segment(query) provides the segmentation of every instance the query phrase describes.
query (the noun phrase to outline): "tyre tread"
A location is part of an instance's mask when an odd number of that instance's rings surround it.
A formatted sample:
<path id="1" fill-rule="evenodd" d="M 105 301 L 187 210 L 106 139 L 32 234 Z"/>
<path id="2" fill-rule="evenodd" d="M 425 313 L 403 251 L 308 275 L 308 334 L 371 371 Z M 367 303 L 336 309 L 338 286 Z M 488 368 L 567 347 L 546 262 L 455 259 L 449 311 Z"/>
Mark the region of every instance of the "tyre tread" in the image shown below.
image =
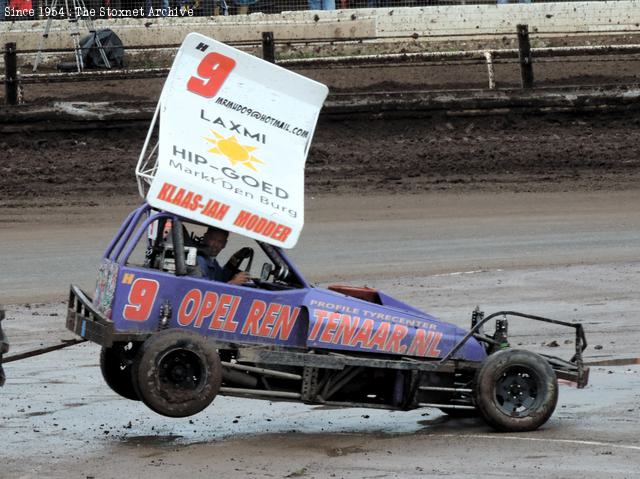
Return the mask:
<path id="1" fill-rule="evenodd" d="M 558 387 L 555 373 L 547 361 L 541 356 L 530 351 L 514 349 L 507 349 L 493 354 L 487 358 L 480 368 L 476 377 L 474 391 L 474 399 L 479 412 L 487 424 L 498 431 L 507 432 L 521 432 L 535 430 L 544 424 L 552 415 L 557 404 L 558 396 Z M 513 365 L 532 369 L 540 378 L 539 390 L 545 397 L 535 413 L 522 417 L 507 416 L 495 406 L 494 393 L 495 382 L 500 373 Z"/>

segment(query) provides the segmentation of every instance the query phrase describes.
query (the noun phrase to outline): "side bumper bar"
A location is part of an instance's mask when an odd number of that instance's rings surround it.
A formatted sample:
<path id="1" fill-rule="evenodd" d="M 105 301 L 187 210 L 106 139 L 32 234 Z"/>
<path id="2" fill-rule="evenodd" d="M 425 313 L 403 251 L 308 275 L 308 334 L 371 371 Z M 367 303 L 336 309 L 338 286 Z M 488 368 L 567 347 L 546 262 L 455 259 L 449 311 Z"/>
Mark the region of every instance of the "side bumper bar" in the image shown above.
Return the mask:
<path id="1" fill-rule="evenodd" d="M 587 342 L 582 324 L 563 321 L 511 311 L 500 311 L 489 315 L 478 321 L 456 345 L 439 361 L 443 363 L 451 359 L 460 348 L 473 336 L 478 337 L 478 333 L 481 329 L 483 325 L 492 319 L 500 316 L 505 317 L 509 316 L 544 322 L 572 328 L 575 328 L 575 355 L 568 361 L 553 357 L 545 356 L 556 373 L 557 377 L 576 383 L 578 388 L 583 388 L 588 384 L 589 372 L 589 368 L 584 366 L 582 355 L 587 346 Z M 487 338 L 491 343 L 491 337 Z"/>
<path id="2" fill-rule="evenodd" d="M 79 336 L 93 342 L 105 347 L 111 347 L 114 342 L 142 341 L 148 337 L 148 333 L 126 332 L 119 332 L 115 330 L 114 323 L 96 310 L 91 299 L 82 290 L 76 286 L 72 284 L 70 291 L 66 323 L 67 328 Z"/>

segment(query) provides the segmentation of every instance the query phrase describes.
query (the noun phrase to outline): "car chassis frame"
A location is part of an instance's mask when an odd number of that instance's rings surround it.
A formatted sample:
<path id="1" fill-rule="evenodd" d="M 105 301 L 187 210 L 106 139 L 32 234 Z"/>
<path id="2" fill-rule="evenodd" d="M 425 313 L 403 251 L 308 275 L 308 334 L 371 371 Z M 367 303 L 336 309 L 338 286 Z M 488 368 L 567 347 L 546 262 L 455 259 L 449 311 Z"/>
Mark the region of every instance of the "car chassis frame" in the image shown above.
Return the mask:
<path id="1" fill-rule="evenodd" d="M 364 351 L 341 351 L 319 347 L 272 343 L 266 344 L 212 336 L 206 338 L 207 346 L 220 355 L 221 379 L 217 394 L 230 396 L 297 401 L 315 404 L 407 410 L 423 407 L 435 407 L 453 415 L 477 413 L 477 376 L 485 361 L 481 358 L 469 359 L 464 352 L 470 343 L 481 344 L 488 358 L 497 352 L 509 349 L 508 338 L 508 317 L 553 324 L 575 329 L 575 354 L 568 360 L 546 355 L 542 356 L 558 378 L 573 383 L 582 389 L 588 383 L 589 369 L 584 366 L 582 354 L 588 345 L 582 325 L 513 311 L 501 311 L 485 316 L 477 307 L 471 316 L 471 328 L 436 357 L 414 357 L 404 354 L 383 354 Z M 151 329 L 124 328 L 97 307 L 96 301 L 76 286 L 71 286 L 66 327 L 82 337 L 98 344 L 108 351 L 116 346 L 133 351 L 120 357 L 120 369 L 125 370 L 136 363 L 137 348 L 162 331 L 175 331 L 175 305 L 166 300 L 158 309 L 158 316 Z M 127 257 L 150 223 L 162 217 L 171 219 L 173 226 L 171 231 L 173 247 L 177 250 L 184 248 L 182 221 L 188 221 L 174 214 L 154 211 L 146 204 L 131 213 L 111 242 L 103 258 L 103 263 L 114 263 L 108 258 Z M 282 251 L 270 245 L 261 245 L 291 274 L 300 277 L 301 290 L 313 290 Z M 187 274 L 184 259 L 178 253 L 175 257 L 175 273 L 178 279 Z M 493 334 L 484 333 L 484 326 L 495 318 L 497 327 Z M 382 394 L 374 387 L 369 395 L 365 389 L 378 382 L 387 384 Z M 119 289 L 127 261 L 121 259 L 117 283 Z M 392 303 L 395 312 L 402 309 L 402 302 Z M 334 291 L 349 294 L 349 288 L 337 287 Z M 137 224 L 146 214 L 146 219 L 134 234 Z M 345 301 L 362 301 L 349 296 Z M 508 393 L 495 392 L 498 398 Z M 164 411 L 153 408 L 159 413 L 169 415 Z M 124 294 L 116 289 L 114 295 Z"/>

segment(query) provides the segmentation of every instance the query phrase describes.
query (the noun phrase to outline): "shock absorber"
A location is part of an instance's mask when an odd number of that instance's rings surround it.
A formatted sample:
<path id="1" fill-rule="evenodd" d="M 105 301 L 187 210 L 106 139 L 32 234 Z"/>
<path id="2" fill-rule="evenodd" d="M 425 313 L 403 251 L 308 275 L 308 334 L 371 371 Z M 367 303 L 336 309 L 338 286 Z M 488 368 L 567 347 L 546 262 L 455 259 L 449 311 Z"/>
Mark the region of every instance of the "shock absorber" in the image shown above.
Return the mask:
<path id="1" fill-rule="evenodd" d="M 505 349 L 509 347 L 508 336 L 508 321 L 506 318 L 502 319 L 496 319 L 496 327 L 494 335 L 494 339 L 499 345 L 499 349 Z"/>
<path id="2" fill-rule="evenodd" d="M 476 306 L 472 313 L 471 320 L 471 328 L 474 328 L 478 323 L 484 319 L 484 312 L 480 310 L 479 306 Z M 482 325 L 476 333 L 483 334 L 483 327 Z"/>
<path id="3" fill-rule="evenodd" d="M 159 330 L 167 329 L 172 315 L 172 308 L 171 304 L 169 300 L 165 300 L 165 302 L 161 305 L 160 310 L 160 315 Z"/>

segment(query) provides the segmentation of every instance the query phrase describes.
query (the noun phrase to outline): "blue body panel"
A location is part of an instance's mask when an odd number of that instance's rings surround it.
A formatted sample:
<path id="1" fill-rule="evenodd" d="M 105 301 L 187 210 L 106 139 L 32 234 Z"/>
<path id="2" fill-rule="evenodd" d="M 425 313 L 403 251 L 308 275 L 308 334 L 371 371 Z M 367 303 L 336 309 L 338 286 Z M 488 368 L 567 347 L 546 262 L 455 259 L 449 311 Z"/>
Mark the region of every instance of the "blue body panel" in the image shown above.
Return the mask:
<path id="1" fill-rule="evenodd" d="M 309 332 L 307 338 L 307 346 L 326 349 L 391 354 L 406 356 L 437 358 L 444 356 L 467 332 L 411 307 L 399 309 L 405 304 L 394 300 L 394 306 L 376 304 L 331 291 L 315 289 L 306 296 L 305 305 L 309 311 Z M 487 354 L 476 340 L 470 341 L 455 357 L 475 361 L 482 361 Z M 381 301 L 391 298 L 378 291 Z"/>
<path id="2" fill-rule="evenodd" d="M 158 330 L 163 305 L 171 305 L 170 327 L 188 329 L 224 342 L 286 346 L 430 358 L 442 358 L 467 332 L 382 293 L 374 291 L 375 301 L 364 300 L 337 292 L 312 287 L 302 280 L 302 287 L 282 290 L 273 290 L 227 284 L 199 277 L 177 276 L 172 273 L 126 265 L 125 241 L 115 238 L 102 259 L 94 303 L 99 310 L 112 319 L 117 331 L 153 332 Z M 486 356 L 485 349 L 472 337 L 454 357 L 472 361 L 482 361 Z M 133 225 L 141 217 L 135 211 L 121 227 L 119 235 L 141 237 L 133 234 Z M 293 264 L 282 252 L 282 259 L 299 275 Z"/>
<path id="3" fill-rule="evenodd" d="M 169 326 L 193 330 L 205 336 L 212 336 L 222 341 L 254 343 L 304 347 L 306 339 L 307 317 L 302 305 L 308 289 L 295 289 L 283 291 L 270 291 L 218 282 L 202 278 L 185 276 L 177 277 L 170 273 L 124 266 L 120 269 L 112 316 L 117 331 L 157 331 L 163 303 L 170 302 L 173 312 Z M 144 303 L 144 307 L 136 306 Z"/>

